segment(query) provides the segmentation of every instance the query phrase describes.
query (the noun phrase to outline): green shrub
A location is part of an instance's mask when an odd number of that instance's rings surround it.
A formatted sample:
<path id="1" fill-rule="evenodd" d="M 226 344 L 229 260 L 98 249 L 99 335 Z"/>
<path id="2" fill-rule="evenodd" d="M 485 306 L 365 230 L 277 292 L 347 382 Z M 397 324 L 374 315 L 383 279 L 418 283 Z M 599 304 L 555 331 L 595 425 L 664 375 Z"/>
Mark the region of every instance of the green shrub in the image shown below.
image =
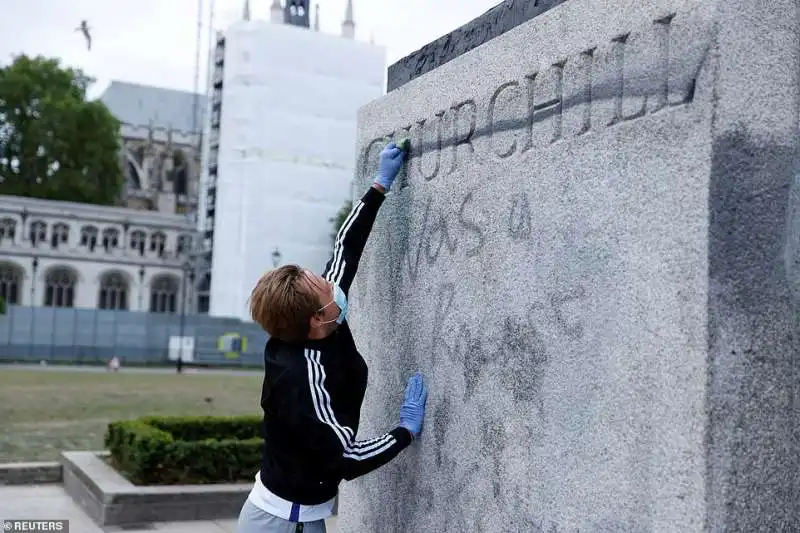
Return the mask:
<path id="1" fill-rule="evenodd" d="M 110 452 L 113 465 L 137 485 L 196 484 L 225 483 L 251 481 L 260 467 L 260 456 L 262 443 L 261 430 L 261 418 L 257 416 L 241 416 L 223 417 L 199 416 L 195 417 L 146 417 L 133 420 L 117 421 L 109 424 L 105 438 L 105 445 Z"/>

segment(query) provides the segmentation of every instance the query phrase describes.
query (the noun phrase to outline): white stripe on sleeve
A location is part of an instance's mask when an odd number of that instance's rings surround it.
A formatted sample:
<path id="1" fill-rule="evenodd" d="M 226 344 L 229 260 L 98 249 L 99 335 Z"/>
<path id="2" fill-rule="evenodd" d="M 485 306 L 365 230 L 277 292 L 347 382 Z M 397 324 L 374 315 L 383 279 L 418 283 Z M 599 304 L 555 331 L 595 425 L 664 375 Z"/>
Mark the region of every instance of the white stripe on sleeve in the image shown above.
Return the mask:
<path id="1" fill-rule="evenodd" d="M 333 254 L 333 261 L 325 277 L 328 281 L 332 281 L 339 283 L 343 274 L 345 262 L 343 256 L 343 244 L 347 233 L 358 216 L 364 205 L 363 201 L 359 201 L 354 207 L 351 212 L 345 220 L 338 232 L 335 242 Z"/>
<path id="2" fill-rule="evenodd" d="M 396 443 L 396 439 L 389 433 L 379 437 L 363 441 L 354 441 L 354 431 L 349 427 L 341 425 L 336 419 L 331 404 L 330 396 L 324 385 L 325 377 L 325 372 L 320 360 L 321 355 L 319 351 L 306 349 L 305 352 L 311 396 L 315 413 L 320 421 L 329 426 L 342 444 L 344 457 L 359 460 L 364 460 L 375 456 L 390 448 Z"/>

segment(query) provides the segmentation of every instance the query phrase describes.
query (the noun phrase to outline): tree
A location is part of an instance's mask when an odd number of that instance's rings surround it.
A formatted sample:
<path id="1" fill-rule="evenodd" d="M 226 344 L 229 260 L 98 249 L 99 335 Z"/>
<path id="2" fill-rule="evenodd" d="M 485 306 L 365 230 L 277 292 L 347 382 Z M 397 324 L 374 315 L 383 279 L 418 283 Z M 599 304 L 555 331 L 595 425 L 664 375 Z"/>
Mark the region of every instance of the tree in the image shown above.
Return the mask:
<path id="1" fill-rule="evenodd" d="M 78 69 L 61 68 L 59 60 L 21 55 L 16 57 L 12 64 L 0 68 L 0 193 L 12 195 L 109 205 L 118 202 L 124 181 L 119 157 L 120 143 L 119 122 L 101 101 L 87 101 L 87 88 L 94 81 Z"/>
<path id="2" fill-rule="evenodd" d="M 350 213 L 352 209 L 352 202 L 348 199 L 342 206 L 334 217 L 329 220 L 333 225 L 333 231 L 330 236 L 331 241 L 335 243 L 336 236 L 339 230 L 344 223 L 345 220 Z"/>

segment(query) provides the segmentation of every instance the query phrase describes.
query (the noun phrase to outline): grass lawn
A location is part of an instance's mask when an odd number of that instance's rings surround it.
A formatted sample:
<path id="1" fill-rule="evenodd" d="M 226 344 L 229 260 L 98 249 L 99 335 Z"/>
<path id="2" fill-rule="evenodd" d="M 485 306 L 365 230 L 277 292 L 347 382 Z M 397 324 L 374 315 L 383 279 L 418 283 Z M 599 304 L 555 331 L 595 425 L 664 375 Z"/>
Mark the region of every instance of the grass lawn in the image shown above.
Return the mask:
<path id="1" fill-rule="evenodd" d="M 193 373 L 179 375 L 172 373 L 117 373 L 50 370 L 44 371 L 0 368 L 0 462 L 56 460 L 63 450 L 99 450 L 104 448 L 103 441 L 107 424 L 111 421 L 149 415 L 204 415 L 259 414 L 261 379 L 260 375 L 232 375 Z"/>

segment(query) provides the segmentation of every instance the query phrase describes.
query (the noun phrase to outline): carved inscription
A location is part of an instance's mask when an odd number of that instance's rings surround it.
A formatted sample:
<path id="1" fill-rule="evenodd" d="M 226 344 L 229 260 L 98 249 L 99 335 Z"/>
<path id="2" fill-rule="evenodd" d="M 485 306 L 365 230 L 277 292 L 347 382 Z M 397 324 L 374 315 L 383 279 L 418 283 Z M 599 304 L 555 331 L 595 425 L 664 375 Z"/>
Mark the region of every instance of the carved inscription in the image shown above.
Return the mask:
<path id="1" fill-rule="evenodd" d="M 453 137 L 454 141 L 452 149 L 453 157 L 448 173 L 454 172 L 458 167 L 459 157 L 469 158 L 476 152 L 472 141 L 476 133 L 477 121 L 477 103 L 473 100 L 468 100 L 455 105 L 451 108 L 453 120 Z"/>
<path id="2" fill-rule="evenodd" d="M 520 117 L 525 108 L 520 108 L 520 92 L 519 83 L 514 81 L 502 84 L 494 93 L 489 100 L 487 122 L 489 129 L 489 138 L 493 154 L 502 159 L 507 158 L 515 152 L 517 147 L 516 130 L 507 126 L 512 124 L 516 117 Z M 506 117 L 502 116 L 501 109 L 510 111 Z"/>
<path id="3" fill-rule="evenodd" d="M 537 72 L 532 72 L 519 79 L 508 80 L 483 97 L 463 101 L 437 112 L 431 117 L 402 127 L 366 144 L 361 154 L 360 175 L 367 176 L 378 160 L 376 148 L 395 137 L 413 138 L 406 177 L 401 178 L 400 191 L 418 180 L 421 184 L 458 171 L 471 158 L 482 160 L 502 160 L 533 150 L 543 150 L 560 141 L 644 117 L 670 107 L 693 102 L 696 82 L 707 51 L 677 58 L 672 28 L 674 15 L 657 19 L 642 31 L 622 34 L 608 42 L 555 62 Z M 476 143 L 483 137 L 486 142 Z"/>
<path id="4" fill-rule="evenodd" d="M 525 149 L 531 149 L 540 148 L 557 141 L 563 137 L 562 120 L 564 106 L 563 73 L 566 60 L 552 65 L 549 69 L 541 73 L 535 73 L 526 77 L 526 84 L 528 88 L 528 128 Z"/>

